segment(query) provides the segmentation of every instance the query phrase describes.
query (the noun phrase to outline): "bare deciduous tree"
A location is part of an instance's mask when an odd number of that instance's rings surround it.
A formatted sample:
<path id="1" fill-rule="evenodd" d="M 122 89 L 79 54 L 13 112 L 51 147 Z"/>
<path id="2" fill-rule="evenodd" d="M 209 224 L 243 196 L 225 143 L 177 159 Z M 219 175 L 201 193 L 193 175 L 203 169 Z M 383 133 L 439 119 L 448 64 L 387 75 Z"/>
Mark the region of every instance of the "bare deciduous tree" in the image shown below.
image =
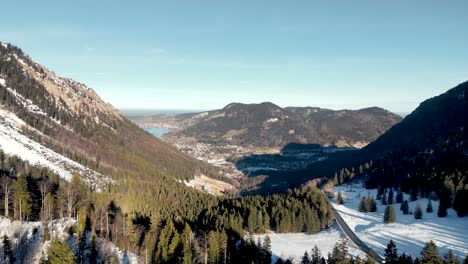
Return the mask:
<path id="1" fill-rule="evenodd" d="M 9 209 L 10 201 L 12 198 L 13 192 L 13 188 L 14 184 L 12 179 L 9 177 L 5 175 L 3 175 L 0 179 L 0 183 L 4 196 L 4 209 L 5 207 L 4 215 L 5 217 L 9 217 Z"/>
<path id="2" fill-rule="evenodd" d="M 52 187 L 48 180 L 44 179 L 40 181 L 39 180 L 38 185 L 41 196 L 41 217 L 43 221 L 46 217 L 47 217 L 45 213 L 45 200 L 46 196 L 52 189 Z"/>

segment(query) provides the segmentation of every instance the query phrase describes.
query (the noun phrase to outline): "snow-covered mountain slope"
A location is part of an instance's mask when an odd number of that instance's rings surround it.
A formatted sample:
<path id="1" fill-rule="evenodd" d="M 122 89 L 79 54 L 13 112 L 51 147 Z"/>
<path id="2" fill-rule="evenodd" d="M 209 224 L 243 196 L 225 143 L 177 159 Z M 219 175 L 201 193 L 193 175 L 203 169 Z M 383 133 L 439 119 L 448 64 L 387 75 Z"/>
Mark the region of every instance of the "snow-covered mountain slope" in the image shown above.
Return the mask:
<path id="1" fill-rule="evenodd" d="M 77 250 L 77 241 L 76 234 L 70 234 L 69 230 L 76 227 L 76 221 L 72 219 L 60 219 L 43 223 L 39 221 L 31 222 L 12 221 L 4 217 L 0 217 L 0 242 L 6 235 L 12 244 L 13 256 L 15 259 L 15 264 L 26 263 L 34 264 L 41 263 L 41 258 L 46 257 L 50 244 L 50 240 L 43 241 L 44 232 L 49 232 L 49 237 L 56 237 L 65 241 L 73 251 Z M 133 252 L 124 252 L 110 242 L 98 239 L 98 258 L 101 260 L 106 257 L 112 255 L 116 256 L 120 263 L 125 264 L 136 264 L 141 263 L 139 259 Z M 3 247 L 0 247 L 0 264 L 5 259 Z M 89 247 L 90 242 L 88 234 L 86 243 Z M 85 263 L 89 263 L 89 259 L 85 259 Z"/>
<path id="2" fill-rule="evenodd" d="M 468 253 L 468 239 L 466 235 L 466 230 L 468 230 L 468 221 L 467 217 L 458 217 L 453 209 L 448 209 L 448 216 L 441 218 L 437 216 L 438 201 L 432 201 L 434 212 L 430 213 L 426 213 L 427 199 L 423 198 L 413 202 L 409 202 L 410 211 L 414 211 L 416 203 L 419 203 L 424 212 L 422 219 L 416 220 L 412 214 L 404 215 L 399 209 L 401 204 L 394 204 L 397 215 L 396 223 L 383 224 L 383 217 L 385 206 L 380 204 L 377 200 L 378 211 L 374 213 L 366 213 L 358 211 L 358 208 L 361 198 L 369 196 L 376 197 L 377 189 L 366 190 L 359 183 L 354 184 L 339 186 L 334 189 L 335 194 L 340 190 L 344 198 L 344 205 L 339 205 L 333 204 L 344 220 L 360 239 L 374 249 L 379 254 L 383 255 L 388 242 L 393 239 L 397 246 L 399 253 L 406 253 L 419 258 L 420 253 L 426 242 L 433 240 L 439 248 L 442 255 L 450 249 L 458 256 L 464 258 Z M 410 201 L 408 194 L 404 194 L 404 200 Z"/>
<path id="3" fill-rule="evenodd" d="M 70 173 L 77 171 L 83 174 L 87 181 L 100 187 L 107 182 L 109 177 L 117 175 L 154 177 L 167 177 L 190 180 L 199 172 L 204 172 L 205 175 L 218 177 L 218 173 L 213 167 L 189 157 L 171 146 L 155 138 L 126 119 L 120 112 L 100 98 L 90 87 L 70 79 L 61 77 L 33 60 L 20 49 L 13 45 L 1 43 L 0 48 L 0 105 L 4 111 L 3 116 L 10 112 L 25 123 L 21 124 L 13 117 L 14 124 L 7 120 L 9 128 L 5 128 L 3 133 L 5 149 L 9 154 L 15 154 L 32 163 L 41 161 L 42 165 L 50 168 L 66 179 L 70 179 Z M 97 170 L 100 174 L 79 166 L 79 164 Z M 28 135 L 21 128 L 27 123 Z M 19 135 L 26 135 L 31 139 L 20 138 Z M 46 155 L 39 159 L 36 154 Z M 46 139 L 39 142 L 38 138 Z M 17 144 L 12 146 L 7 144 Z"/>
<path id="4" fill-rule="evenodd" d="M 29 138 L 22 133 L 22 129 L 28 128 L 33 129 L 14 114 L 4 109 L 0 108 L 0 147 L 7 155 L 15 155 L 28 162 L 33 165 L 39 165 L 47 168 L 54 172 L 62 178 L 68 181 L 71 179 L 74 172 L 79 173 L 87 184 L 95 190 L 99 190 L 112 180 L 110 178 L 88 168 L 48 148 Z"/>

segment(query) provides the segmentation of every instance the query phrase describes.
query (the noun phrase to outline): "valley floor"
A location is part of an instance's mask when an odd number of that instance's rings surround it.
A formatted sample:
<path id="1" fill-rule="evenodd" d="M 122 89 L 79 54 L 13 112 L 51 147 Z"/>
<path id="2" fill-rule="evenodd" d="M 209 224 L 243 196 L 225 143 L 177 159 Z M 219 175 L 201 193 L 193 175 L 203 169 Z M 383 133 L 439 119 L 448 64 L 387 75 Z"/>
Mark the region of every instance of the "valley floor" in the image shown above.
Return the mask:
<path id="1" fill-rule="evenodd" d="M 306 250 L 310 254 L 312 249 L 315 245 L 319 248 L 323 257 L 327 258 L 328 253 L 330 253 L 337 242 L 345 238 L 339 228 L 335 226 L 331 228 L 314 235 L 308 235 L 304 233 L 288 233 L 284 234 L 270 233 L 268 235 L 271 240 L 271 245 L 273 257 L 273 264 L 279 256 L 283 259 L 293 258 L 294 263 L 299 263 Z M 367 255 L 359 249 L 350 241 L 348 242 L 349 253 L 353 256 L 359 256 L 363 258 Z M 254 235 L 255 240 L 259 238 L 263 241 L 266 235 Z"/>
<path id="2" fill-rule="evenodd" d="M 427 199 L 420 199 L 414 202 L 409 202 L 410 211 L 414 211 L 415 205 L 419 202 L 423 211 L 423 218 L 419 220 L 414 219 L 412 214 L 404 215 L 400 210 L 400 204 L 394 204 L 397 215 L 396 223 L 387 224 L 383 223 L 383 216 L 386 205 L 381 205 L 380 201 L 377 201 L 378 210 L 374 213 L 366 213 L 358 211 L 358 207 L 361 197 L 370 195 L 375 198 L 377 190 L 368 190 L 364 188 L 359 184 L 338 186 L 334 190 L 335 194 L 341 191 L 344 198 L 344 205 L 332 204 L 344 220 L 362 241 L 375 250 L 378 254 L 383 255 L 388 242 L 392 238 L 397 246 L 399 254 L 404 253 L 410 254 L 414 257 L 419 257 L 420 253 L 426 242 L 433 240 L 439 248 L 441 255 L 446 253 L 450 248 L 458 256 L 464 258 L 468 253 L 468 217 L 461 218 L 457 216 L 455 211 L 451 209 L 448 210 L 448 216 L 443 218 L 437 216 L 438 201 L 432 201 L 434 212 L 430 213 L 426 213 Z M 410 201 L 409 195 L 404 194 L 404 199 Z"/>

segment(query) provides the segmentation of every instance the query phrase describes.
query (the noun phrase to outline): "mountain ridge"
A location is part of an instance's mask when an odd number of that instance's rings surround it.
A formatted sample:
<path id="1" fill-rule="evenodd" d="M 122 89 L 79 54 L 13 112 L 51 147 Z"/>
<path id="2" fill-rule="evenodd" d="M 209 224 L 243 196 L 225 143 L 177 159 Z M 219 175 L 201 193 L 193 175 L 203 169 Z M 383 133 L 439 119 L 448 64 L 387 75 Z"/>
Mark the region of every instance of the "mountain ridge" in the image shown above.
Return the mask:
<path id="1" fill-rule="evenodd" d="M 178 137 L 192 137 L 206 143 L 225 144 L 259 147 L 280 147 L 292 142 L 298 143 L 362 147 L 371 142 L 402 118 L 382 108 L 372 107 L 356 110 L 333 110 L 314 107 L 287 107 L 283 108 L 271 102 L 263 102 L 258 104 L 230 103 L 221 109 L 195 113 L 180 114 L 172 116 L 172 120 L 164 120 L 167 116 L 155 116 L 152 121 L 161 123 L 166 122 L 178 128 L 164 136 L 171 142 L 176 142 Z M 130 117 L 133 122 L 139 123 L 139 117 Z"/>

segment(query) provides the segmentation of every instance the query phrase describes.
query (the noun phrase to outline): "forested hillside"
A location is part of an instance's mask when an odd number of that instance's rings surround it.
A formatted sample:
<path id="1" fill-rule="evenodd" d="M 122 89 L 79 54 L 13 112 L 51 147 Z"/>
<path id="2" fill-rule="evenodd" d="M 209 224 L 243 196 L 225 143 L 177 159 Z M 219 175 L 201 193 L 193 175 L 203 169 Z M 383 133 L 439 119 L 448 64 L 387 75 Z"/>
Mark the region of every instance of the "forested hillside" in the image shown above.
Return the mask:
<path id="1" fill-rule="evenodd" d="M 266 102 L 258 104 L 231 103 L 222 109 L 193 114 L 182 114 L 171 117 L 163 115 L 148 117 L 131 117 L 134 122 L 144 126 L 146 122 L 165 123 L 170 126 L 175 127 L 175 131 L 164 136 L 171 142 L 177 142 L 186 137 L 196 139 L 200 142 L 217 145 L 222 144 L 236 145 L 246 147 L 281 148 L 290 143 L 302 143 L 326 145 L 349 146 L 361 148 L 371 142 L 401 120 L 401 117 L 386 110 L 376 107 L 357 110 L 333 110 L 314 107 L 290 107 L 282 108 L 270 102 Z"/>
<path id="2" fill-rule="evenodd" d="M 468 196 L 468 136 L 466 132 L 468 127 L 468 82 L 465 82 L 443 94 L 425 101 L 412 113 L 369 146 L 360 151 L 352 157 L 343 155 L 335 157 L 334 162 L 348 158 L 345 162 L 341 162 L 345 168 L 340 170 L 332 176 L 333 183 L 337 184 L 356 178 L 364 179 L 368 188 L 397 188 L 414 196 L 433 198 L 437 197 L 440 201 L 439 216 L 445 216 L 447 208 L 453 207 L 461 217 L 468 214 L 468 208 L 465 202 Z"/>
<path id="3" fill-rule="evenodd" d="M 67 243 L 44 231 L 40 236 L 54 245 L 46 255 L 63 254 L 78 261 L 89 258 L 89 254 L 103 254 L 99 247 L 92 246 L 90 237 L 95 237 L 99 241 L 109 241 L 121 248 L 135 253 L 150 263 L 216 263 L 226 258 L 230 263 L 269 263 L 271 256 L 267 247 L 260 246 L 245 237 L 248 233 L 262 233 L 271 230 L 278 232 L 302 232 L 315 233 L 328 227 L 334 217 L 325 198 L 317 189 L 292 190 L 287 193 L 270 196 L 237 197 L 233 193 L 222 197 L 215 197 L 188 187 L 180 180 L 191 179 L 194 175 L 203 174 L 217 178 L 224 178 L 214 168 L 183 154 L 134 125 L 98 97 L 90 88 L 71 80 L 61 78 L 32 60 L 16 47 L 4 43 L 0 47 L 0 95 L 2 118 L 0 123 L 5 130 L 0 135 L 2 147 L 1 158 L 2 206 L 0 210 L 4 217 L 18 221 L 42 220 L 41 231 L 45 230 L 48 222 L 58 219 L 76 219 L 76 226 L 68 230 L 69 238 L 78 243 Z M 66 156 L 92 170 L 93 179 L 107 179 L 97 187 L 84 172 L 69 166 Z M 14 237 L 6 237 L 5 241 L 15 241 L 11 247 L 12 256 L 23 250 L 22 243 Z M 46 162 L 38 156 L 46 152 L 52 156 Z M 61 172 L 69 167 L 70 178 Z M 60 170 L 55 165 L 61 164 Z"/>

